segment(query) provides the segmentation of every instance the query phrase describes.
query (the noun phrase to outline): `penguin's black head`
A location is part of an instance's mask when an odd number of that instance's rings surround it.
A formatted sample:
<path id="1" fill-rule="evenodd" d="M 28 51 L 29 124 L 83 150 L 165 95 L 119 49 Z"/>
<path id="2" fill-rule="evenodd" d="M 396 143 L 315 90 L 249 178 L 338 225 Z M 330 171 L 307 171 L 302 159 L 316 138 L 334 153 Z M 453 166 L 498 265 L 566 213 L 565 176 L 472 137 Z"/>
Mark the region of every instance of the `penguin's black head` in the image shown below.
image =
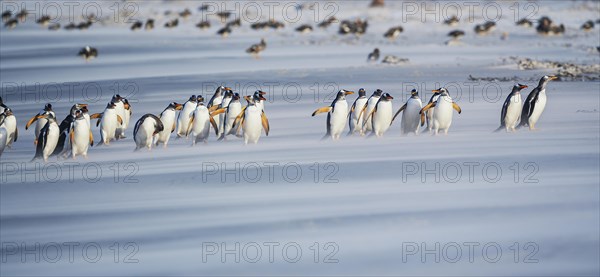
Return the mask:
<path id="1" fill-rule="evenodd" d="M 376 89 L 378 90 L 374 91 L 373 96 L 380 97 L 381 97 L 381 96 L 383 93 L 384 92 L 380 89 Z"/>
<path id="2" fill-rule="evenodd" d="M 191 95 L 188 100 L 188 101 L 192 102 L 196 102 L 197 100 L 197 96 L 195 95 Z M 200 97 L 202 96 L 200 95 L 199 95 Z"/>
<path id="3" fill-rule="evenodd" d="M 239 93 L 234 93 L 233 96 L 233 100 L 239 100 L 240 98 L 240 97 Z"/>
<path id="4" fill-rule="evenodd" d="M 336 99 L 345 99 L 345 96 L 348 95 L 355 93 L 352 91 L 347 90 L 343 89 L 341 90 L 337 93 Z"/>
<path id="5" fill-rule="evenodd" d="M 80 119 L 78 118 L 83 118 L 83 116 L 84 112 L 81 110 L 77 110 L 75 113 L 75 118 Z"/>
<path id="6" fill-rule="evenodd" d="M 52 105 L 49 103 L 45 105 L 44 110 L 45 111 L 47 112 L 52 111 Z"/>
<path id="7" fill-rule="evenodd" d="M 196 101 L 199 103 L 203 103 L 205 99 L 204 98 L 202 95 L 197 95 L 196 97 Z"/>
<path id="8" fill-rule="evenodd" d="M 377 48 L 375 48 L 373 52 L 377 54 L 381 53 L 379 52 L 381 51 Z"/>
<path id="9" fill-rule="evenodd" d="M 183 106 L 184 105 L 175 102 L 171 102 L 168 107 L 168 108 L 176 110 L 181 110 Z"/>
<path id="10" fill-rule="evenodd" d="M 13 113 L 11 109 L 9 108 L 5 108 L 4 113 L 7 117 L 13 115 Z"/>
<path id="11" fill-rule="evenodd" d="M 546 82 L 550 81 L 558 79 L 558 77 L 556 76 L 547 76 L 547 75 L 542 77 L 539 83 L 540 83 L 540 85 L 544 83 L 548 83 Z"/>
<path id="12" fill-rule="evenodd" d="M 108 103 L 106 108 L 109 109 L 113 109 L 117 106 L 116 105 L 115 103 L 111 101 L 111 102 Z"/>
<path id="13" fill-rule="evenodd" d="M 118 94 L 117 94 L 113 96 L 111 100 L 112 102 L 117 103 L 121 101 L 122 101 L 123 98 Z"/>
<path id="14" fill-rule="evenodd" d="M 412 89 L 414 90 L 411 90 L 411 96 L 414 97 L 418 97 L 418 91 L 416 89 Z"/>
<path id="15" fill-rule="evenodd" d="M 226 92 L 225 90 L 225 94 L 224 97 L 227 98 L 231 98 L 233 95 L 233 91 L 231 90 L 227 90 Z"/>
<path id="16" fill-rule="evenodd" d="M 263 100 L 261 101 L 266 101 L 266 98 L 262 95 L 264 95 L 267 93 L 259 90 L 256 90 L 254 94 L 253 95 L 253 100 L 257 102 Z"/>
<path id="17" fill-rule="evenodd" d="M 359 97 L 364 97 L 366 96 L 366 92 L 364 88 L 360 88 L 358 92 L 359 93 Z"/>
<path id="18" fill-rule="evenodd" d="M 529 87 L 526 85 L 518 84 L 514 86 L 513 89 L 513 90 L 518 92 L 519 91 L 523 89 Z"/>
<path id="19" fill-rule="evenodd" d="M 388 93 L 384 93 L 382 96 L 382 99 L 384 99 L 384 101 L 390 101 L 394 98 Z"/>
<path id="20" fill-rule="evenodd" d="M 441 87 L 441 88 L 434 90 L 431 91 L 435 94 L 433 95 L 440 95 L 444 92 L 446 92 L 447 95 L 447 90 L 445 88 Z"/>

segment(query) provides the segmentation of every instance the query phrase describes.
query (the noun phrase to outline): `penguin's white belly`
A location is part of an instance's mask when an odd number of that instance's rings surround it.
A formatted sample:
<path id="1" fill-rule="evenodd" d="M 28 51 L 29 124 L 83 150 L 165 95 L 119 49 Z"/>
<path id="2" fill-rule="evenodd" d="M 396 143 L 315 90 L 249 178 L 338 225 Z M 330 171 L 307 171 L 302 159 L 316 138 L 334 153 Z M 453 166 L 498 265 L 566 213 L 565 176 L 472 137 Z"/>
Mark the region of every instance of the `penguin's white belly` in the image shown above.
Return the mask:
<path id="1" fill-rule="evenodd" d="M 371 97 L 369 101 L 368 102 L 367 108 L 363 114 L 361 118 L 361 121 L 364 121 L 372 111 L 375 107 L 379 99 L 379 97 Z M 366 131 L 372 131 L 372 121 L 370 120 L 366 120 L 364 128 L 365 126 Z"/>
<path id="2" fill-rule="evenodd" d="M 118 138 L 124 133 L 124 116 L 125 110 L 123 102 L 121 101 L 122 102 L 115 103 L 115 108 L 113 109 L 117 112 L 115 113 L 120 116 L 123 121 L 123 124 L 122 124 L 117 121 L 116 122 L 116 128 L 115 137 Z"/>
<path id="3" fill-rule="evenodd" d="M 116 111 L 113 109 L 106 109 L 102 117 L 100 126 L 101 132 L 102 141 L 106 144 L 108 144 L 111 140 L 115 138 L 115 132 L 117 128 L 117 123 L 118 125 Z"/>
<path id="4" fill-rule="evenodd" d="M 362 121 L 359 122 L 358 118 L 362 109 L 367 102 L 367 98 L 363 98 L 365 99 L 360 99 L 356 100 L 355 107 L 351 117 L 352 121 L 352 126 L 353 130 L 360 129 L 362 126 Z"/>
<path id="5" fill-rule="evenodd" d="M 257 143 L 261 135 L 262 131 L 262 121 L 261 119 L 262 111 L 260 107 L 254 106 L 250 106 L 245 111 L 246 115 L 243 123 L 243 127 L 245 143 Z"/>
<path id="6" fill-rule="evenodd" d="M 10 146 L 14 140 L 15 133 L 17 128 L 17 124 L 16 119 L 14 115 L 13 115 L 6 117 L 3 125 L 7 132 L 7 140 L 5 145 Z"/>
<path id="7" fill-rule="evenodd" d="M 228 134 L 231 130 L 233 126 L 233 124 L 236 118 L 241 112 L 241 103 L 236 102 L 229 105 L 228 111 L 226 116 L 227 116 L 224 123 L 224 134 Z"/>
<path id="8" fill-rule="evenodd" d="M 39 119 L 38 118 L 35 128 L 35 136 L 36 140 L 38 138 L 42 128 L 43 128 L 48 121 L 47 119 L 43 118 Z"/>
<path id="9" fill-rule="evenodd" d="M 513 129 L 515 128 L 521 116 L 521 110 L 522 112 L 521 103 L 521 97 L 519 93 L 518 95 L 512 96 L 510 100 L 509 104 L 507 108 L 504 120 L 505 126 L 506 128 Z"/>
<path id="10" fill-rule="evenodd" d="M 347 122 L 348 106 L 347 102 L 344 100 L 340 100 L 335 103 L 335 107 L 331 113 L 330 111 L 330 133 L 333 138 L 339 138 L 344 129 Z"/>
<path id="11" fill-rule="evenodd" d="M 191 132 L 195 142 L 202 140 L 206 140 L 208 137 L 210 129 L 210 115 L 207 108 L 204 106 L 199 106 L 196 110 L 194 114 L 194 121 L 192 125 L 192 129 Z"/>
<path id="12" fill-rule="evenodd" d="M 123 130 L 127 129 L 130 122 L 131 114 L 130 115 L 130 110 L 124 109 L 122 118 L 123 120 Z"/>
<path id="13" fill-rule="evenodd" d="M 177 135 L 181 137 L 185 137 L 189 126 L 190 119 L 196 107 L 196 103 L 187 102 L 184 106 L 179 115 L 177 123 Z"/>
<path id="14" fill-rule="evenodd" d="M 392 103 L 390 101 L 384 102 L 382 100 L 379 104 L 376 112 L 372 115 L 373 132 L 378 136 L 382 135 L 389 129 L 393 115 Z"/>
<path id="15" fill-rule="evenodd" d="M 83 120 L 76 120 L 74 124 L 74 133 L 73 142 L 71 146 L 73 158 L 76 155 L 87 155 L 89 144 L 89 128 L 85 119 Z"/>
<path id="16" fill-rule="evenodd" d="M 446 97 L 439 99 L 437 104 L 433 113 L 433 128 L 436 130 L 447 130 L 450 126 L 452 122 L 453 113 L 452 100 Z"/>
<path id="17" fill-rule="evenodd" d="M 435 107 L 434 107 L 432 108 L 431 108 L 426 112 L 426 116 L 428 129 L 430 129 L 431 130 L 433 126 L 433 116 L 435 109 Z M 432 97 L 432 102 L 436 102 L 439 98 L 439 95 Z"/>
<path id="18" fill-rule="evenodd" d="M 156 141 L 162 143 L 167 144 L 170 138 L 171 133 L 173 129 L 172 129 L 175 122 L 175 111 L 169 110 L 165 110 L 163 114 L 160 119 L 164 126 L 164 130 L 160 132 L 156 135 Z"/>
<path id="19" fill-rule="evenodd" d="M 422 103 L 420 99 L 410 99 L 407 103 L 402 115 L 401 128 L 402 134 L 407 134 L 411 132 L 417 133 L 419 128 L 420 116 L 419 112 L 422 107 Z"/>
<path id="20" fill-rule="evenodd" d="M 534 126 L 537 122 L 539 119 L 545 108 L 546 102 L 547 101 L 546 97 L 545 90 L 542 90 L 538 96 L 537 102 L 535 103 L 535 107 L 530 116 L 528 122 L 529 126 Z"/>
<path id="21" fill-rule="evenodd" d="M 57 145 L 59 136 L 59 128 L 57 124 L 50 124 L 46 139 L 46 143 L 42 153 L 43 153 L 43 156 L 44 160 L 48 160 L 47 159 L 54 151 Z"/>
<path id="22" fill-rule="evenodd" d="M 7 136 L 7 132 L 6 128 L 2 127 L 0 127 L 0 156 L 1 156 L 6 146 Z"/>
<path id="23" fill-rule="evenodd" d="M 155 129 L 155 124 L 156 124 L 155 120 L 154 120 L 150 118 L 146 118 L 143 123 L 139 126 L 138 130 L 134 139 L 135 139 L 137 147 L 140 148 L 146 147 L 147 148 L 151 148 L 153 134 Z"/>

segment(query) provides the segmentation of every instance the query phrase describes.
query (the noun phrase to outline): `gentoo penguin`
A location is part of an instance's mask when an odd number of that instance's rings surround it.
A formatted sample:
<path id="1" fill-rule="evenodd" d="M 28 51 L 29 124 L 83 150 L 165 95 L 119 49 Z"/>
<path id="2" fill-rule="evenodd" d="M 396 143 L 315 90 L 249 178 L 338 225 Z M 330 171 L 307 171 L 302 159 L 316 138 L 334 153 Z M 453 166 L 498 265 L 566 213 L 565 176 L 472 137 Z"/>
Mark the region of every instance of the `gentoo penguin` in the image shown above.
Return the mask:
<path id="1" fill-rule="evenodd" d="M 150 151 L 153 144 L 153 139 L 155 135 L 164 130 L 164 126 L 160 119 L 156 116 L 152 114 L 145 114 L 135 124 L 133 133 L 136 146 L 135 151 L 145 147 Z"/>
<path id="2" fill-rule="evenodd" d="M 488 21 L 483 24 L 477 25 L 476 25 L 474 29 L 475 33 L 479 35 L 485 35 L 494 30 L 496 26 L 496 23 L 492 21 Z"/>
<path id="3" fill-rule="evenodd" d="M 259 106 L 256 105 L 256 102 L 252 96 L 246 96 L 245 98 L 248 102 L 247 106 L 243 110 L 236 118 L 234 125 L 235 126 L 239 129 L 240 125 L 243 130 L 244 143 L 246 144 L 250 143 L 257 144 L 264 129 L 266 136 L 268 136 L 270 129 L 268 119 L 266 115 Z M 259 94 L 259 98 L 265 98 L 263 96 Z"/>
<path id="4" fill-rule="evenodd" d="M 118 140 L 119 139 L 125 138 L 125 131 L 127 127 L 126 123 L 129 124 L 127 123 L 129 122 L 125 122 L 126 116 L 131 116 L 126 114 L 131 112 L 126 109 L 126 99 L 122 97 L 118 94 L 117 94 L 112 97 L 111 102 L 115 104 L 115 110 L 120 117 L 121 119 L 118 123 L 114 138 Z"/>
<path id="5" fill-rule="evenodd" d="M 207 104 L 207 107 L 211 113 L 217 110 L 218 109 L 224 107 L 220 104 L 222 104 L 224 95 L 227 91 L 231 90 L 231 88 L 222 86 L 219 86 Z M 214 119 L 218 127 L 219 125 L 220 127 L 220 117 L 215 117 Z"/>
<path id="6" fill-rule="evenodd" d="M 388 130 L 392 122 L 393 116 L 393 110 L 392 101 L 393 97 L 388 93 L 384 93 L 379 99 L 375 107 L 367 117 L 366 120 L 372 122 L 372 131 L 371 135 L 376 135 L 374 136 L 381 137 Z"/>
<path id="7" fill-rule="evenodd" d="M 456 30 L 449 32 L 447 36 L 451 37 L 453 40 L 457 40 L 464 36 L 465 34 L 465 32 L 461 30 Z"/>
<path id="8" fill-rule="evenodd" d="M 529 86 L 518 84 L 513 87 L 512 92 L 508 96 L 505 101 L 502 108 L 500 120 L 500 127 L 494 131 L 497 132 L 504 128 L 505 128 L 507 132 L 512 131 L 514 132 L 517 124 L 521 116 L 522 109 L 521 104 L 522 104 L 520 91 Z"/>
<path id="9" fill-rule="evenodd" d="M 48 26 L 48 30 L 53 30 L 51 31 L 59 30 L 60 28 L 60 24 L 58 23 L 53 23 L 55 24 L 51 24 Z"/>
<path id="10" fill-rule="evenodd" d="M 123 108 L 124 108 L 122 116 L 123 121 L 122 128 L 121 137 L 119 138 L 125 138 L 124 132 L 128 127 L 132 114 L 132 108 L 130 103 L 129 102 L 126 98 L 122 98 L 123 104 Z"/>
<path id="11" fill-rule="evenodd" d="M 460 115 L 461 109 L 452 99 L 445 88 L 441 88 L 440 90 L 435 90 L 432 92 L 439 92 L 439 98 L 434 102 L 430 103 L 421 109 L 420 114 L 422 114 L 431 108 L 435 107 L 432 118 L 434 134 L 437 135 L 440 130 L 443 130 L 446 135 L 452 122 L 453 110 L 454 108 Z M 421 117 L 422 121 L 421 123 L 423 126 L 423 117 Z"/>
<path id="12" fill-rule="evenodd" d="M 445 20 L 444 23 L 445 24 L 449 26 L 454 26 L 458 24 L 459 22 L 459 18 L 455 15 L 454 15 L 450 18 Z"/>
<path id="13" fill-rule="evenodd" d="M 349 91 L 342 89 L 337 93 L 336 97 L 330 106 L 320 108 L 314 111 L 312 116 L 318 115 L 316 114 L 327 112 L 327 123 L 326 121 L 327 132 L 323 138 L 324 139 L 330 136 L 335 140 L 339 139 L 340 136 L 344 129 L 348 115 L 348 105 L 346 99 L 346 95 L 353 94 L 353 91 Z"/>
<path id="14" fill-rule="evenodd" d="M 218 108 L 221 108 L 226 109 L 231 101 L 233 96 L 233 91 L 231 90 L 226 90 L 223 96 L 222 101 Z M 223 122 L 224 124 L 226 114 L 224 113 L 223 113 L 219 115 L 218 119 L 219 125 L 217 137 L 221 136 L 224 130 Z"/>
<path id="15" fill-rule="evenodd" d="M 582 30 L 587 31 L 591 31 L 594 27 L 594 22 L 592 20 L 588 20 L 588 21 L 584 23 L 581 27 Z"/>
<path id="16" fill-rule="evenodd" d="M 5 22 L 5 28 L 10 29 L 11 29 L 15 28 L 18 24 L 18 20 L 16 18 L 12 18 Z"/>
<path id="17" fill-rule="evenodd" d="M 35 134 L 34 144 L 37 144 L 37 137 L 38 137 L 41 130 L 45 125 L 47 121 L 44 117 L 38 120 L 38 116 L 47 113 L 52 113 L 55 117 L 56 119 L 56 115 L 52 109 L 52 105 L 49 103 L 44 106 L 44 107 L 40 112 L 32 117 L 27 123 L 25 127 L 26 131 L 35 121 L 36 123 L 35 130 L 34 134 Z"/>
<path id="18" fill-rule="evenodd" d="M 522 110 L 520 123 L 518 127 L 528 126 L 530 130 L 535 130 L 535 125 L 539 119 L 545 108 L 546 102 L 546 86 L 549 81 L 558 79 L 558 76 L 543 76 L 540 80 L 538 86 L 531 91 L 526 99 Z"/>
<path id="19" fill-rule="evenodd" d="M 237 116 L 241 113 L 242 109 L 242 105 L 240 101 L 240 96 L 238 93 L 234 93 L 233 97 L 229 104 L 228 104 L 224 113 L 224 119 L 222 125 L 223 131 L 219 139 L 220 140 L 224 139 L 227 135 L 234 134 L 235 132 L 233 125 Z"/>
<path id="20" fill-rule="evenodd" d="M 47 15 L 42 15 L 37 21 L 36 19 L 36 23 L 37 23 L 43 26 L 47 26 L 49 23 L 51 19 L 51 17 Z"/>
<path id="21" fill-rule="evenodd" d="M 171 102 L 160 115 L 160 119 L 164 126 L 164 129 L 155 136 L 155 142 L 157 146 L 162 142 L 165 148 L 166 148 L 172 132 L 176 131 L 176 115 L 177 111 L 182 109 L 183 105 L 175 102 Z"/>
<path id="22" fill-rule="evenodd" d="M 87 153 L 89 146 L 93 146 L 93 135 L 90 129 L 89 124 L 86 119 L 82 110 L 77 110 L 75 114 L 75 119 L 71 125 L 69 129 L 69 139 L 71 147 L 71 155 L 74 160 L 77 155 L 81 155 L 85 158 L 87 158 Z"/>
<path id="23" fill-rule="evenodd" d="M 518 26 L 531 27 L 533 26 L 533 22 L 526 18 L 523 18 L 516 22 L 517 27 Z"/>
<path id="24" fill-rule="evenodd" d="M 433 113 L 435 109 L 433 105 L 425 114 L 421 114 L 421 126 L 423 123 L 423 117 L 425 117 L 427 123 L 427 127 L 426 130 L 431 133 L 433 129 Z M 432 91 L 434 92 L 430 99 L 428 103 L 428 105 L 435 102 L 439 97 L 441 93 L 442 88 L 440 88 Z"/>
<path id="25" fill-rule="evenodd" d="M 7 22 L 12 16 L 12 11 L 8 10 L 4 11 L 1 15 L 1 17 L 3 22 Z"/>
<path id="26" fill-rule="evenodd" d="M 98 56 L 98 52 L 97 49 L 89 46 L 87 46 L 83 48 L 78 52 L 78 56 L 82 56 L 86 61 L 96 58 Z"/>
<path id="27" fill-rule="evenodd" d="M 416 135 L 418 135 L 420 117 L 419 112 L 422 108 L 422 102 L 420 98 L 416 89 L 411 90 L 411 96 L 405 104 L 397 111 L 392 120 L 392 121 L 403 111 L 401 123 L 401 134 L 406 135 L 412 132 Z"/>
<path id="28" fill-rule="evenodd" d="M 102 114 L 95 114 L 91 116 L 92 119 L 96 118 L 100 118 L 96 125 L 100 124 L 100 128 L 101 140 L 98 144 L 109 145 L 111 140 L 115 139 L 116 131 L 119 125 L 123 123 L 122 117 L 118 113 L 116 109 L 116 104 L 110 101 Z"/>
<path id="29" fill-rule="evenodd" d="M 202 142 L 206 143 L 209 135 L 210 129 L 210 125 L 212 125 L 215 131 L 215 134 L 218 135 L 219 129 L 215 121 L 214 116 L 209 110 L 204 104 L 204 99 L 200 94 L 197 98 L 197 105 L 195 110 L 190 120 L 188 133 L 191 133 L 192 141 L 192 145 L 194 145 L 198 142 L 202 141 Z M 221 109 L 217 112 L 220 112 L 224 109 Z"/>
<path id="30" fill-rule="evenodd" d="M 53 114 L 48 113 L 39 116 L 47 119 L 47 123 L 42 129 L 38 137 L 38 142 L 36 146 L 36 152 L 34 157 L 31 161 L 41 158 L 46 162 L 53 153 L 55 149 L 58 142 L 59 136 L 59 127 L 55 118 Z"/>
<path id="31" fill-rule="evenodd" d="M 6 128 L 3 126 L 6 115 L 4 112 L 0 113 L 0 158 L 6 146 L 7 138 L 8 135 L 7 132 Z"/>
<path id="32" fill-rule="evenodd" d="M 165 23 L 164 27 L 167 28 L 172 28 L 177 27 L 179 22 L 177 18 L 174 19 Z"/>
<path id="33" fill-rule="evenodd" d="M 298 32 L 303 33 L 309 33 L 313 31 L 313 27 L 312 26 L 307 24 L 304 24 L 294 29 Z"/>
<path id="34" fill-rule="evenodd" d="M 141 21 L 138 21 L 134 22 L 130 28 L 133 31 L 141 29 L 143 25 L 143 22 Z"/>
<path id="35" fill-rule="evenodd" d="M 206 20 L 207 21 L 202 21 L 197 24 L 196 23 L 196 27 L 203 30 L 206 29 L 210 28 L 211 26 L 210 22 Z"/>
<path id="36" fill-rule="evenodd" d="M 248 53 L 253 55 L 257 55 L 261 52 L 265 50 L 267 45 L 265 40 L 262 38 L 260 43 L 250 46 L 246 51 Z"/>
<path id="37" fill-rule="evenodd" d="M 367 60 L 370 62 L 375 62 L 379 60 L 380 56 L 380 50 L 377 48 L 376 48 L 372 51 L 374 52 L 369 53 Z"/>
<path id="38" fill-rule="evenodd" d="M 226 26 L 222 28 L 217 31 L 217 34 L 223 37 L 224 38 L 228 36 L 232 32 L 232 28 L 231 30 L 230 26 L 226 25 Z"/>
<path id="39" fill-rule="evenodd" d="M 184 19 L 186 19 L 193 14 L 192 13 L 189 9 L 190 8 L 186 8 L 185 10 L 179 13 L 179 16 Z"/>
<path id="40" fill-rule="evenodd" d="M 147 20 L 144 27 L 146 31 L 147 30 L 152 30 L 154 27 L 154 19 L 147 19 Z"/>
<path id="41" fill-rule="evenodd" d="M 351 135 L 358 131 L 362 136 L 363 134 L 362 130 L 363 126 L 361 119 L 359 121 L 359 116 L 364 106 L 367 102 L 368 98 L 366 96 L 366 92 L 364 88 L 360 88 L 358 92 L 359 95 L 350 108 L 348 115 L 349 126 L 349 130 L 348 135 Z"/>
<path id="42" fill-rule="evenodd" d="M 88 106 L 85 104 L 74 104 L 71 108 L 68 115 L 63 119 L 59 125 L 59 138 L 56 146 L 54 151 L 51 155 L 59 155 L 64 154 L 66 155 L 68 150 L 71 150 L 69 135 L 70 130 L 72 125 L 76 118 L 76 112 Z"/>
<path id="43" fill-rule="evenodd" d="M 4 113 L 5 117 L 3 124 L 0 127 L 4 127 L 5 128 L 7 133 L 6 146 L 10 148 L 11 148 L 13 142 L 16 142 L 18 137 L 18 131 L 16 119 L 11 109 L 5 106 L 3 113 Z"/>
<path id="44" fill-rule="evenodd" d="M 361 120 L 363 128 L 362 132 L 371 131 L 372 131 L 372 122 L 366 120 L 367 115 L 370 114 L 376 105 L 380 98 L 383 93 L 383 91 L 379 89 L 377 89 L 368 99 L 366 104 L 361 108 L 361 112 L 359 114 L 358 120 Z"/>
<path id="45" fill-rule="evenodd" d="M 178 116 L 177 121 L 177 126 L 176 131 L 177 137 L 187 137 L 187 135 L 190 119 L 197 105 L 197 97 L 193 94 L 183 105 L 182 109 Z"/>
<path id="46" fill-rule="evenodd" d="M 403 31 L 403 27 L 399 26 L 396 26 L 389 29 L 384 35 L 384 37 L 389 39 L 392 40 L 398 37 Z"/>

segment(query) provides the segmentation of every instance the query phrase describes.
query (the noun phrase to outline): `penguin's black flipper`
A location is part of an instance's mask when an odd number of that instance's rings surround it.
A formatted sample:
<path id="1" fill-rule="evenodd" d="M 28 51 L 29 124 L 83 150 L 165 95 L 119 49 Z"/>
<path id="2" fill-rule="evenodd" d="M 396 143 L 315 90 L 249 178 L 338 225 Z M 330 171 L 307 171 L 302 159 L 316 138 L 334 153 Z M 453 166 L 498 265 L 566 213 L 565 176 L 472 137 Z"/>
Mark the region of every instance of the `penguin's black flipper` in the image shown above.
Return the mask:
<path id="1" fill-rule="evenodd" d="M 38 142 L 36 146 L 36 151 L 34 156 L 31 162 L 39 158 L 43 158 L 43 151 L 44 147 L 46 144 L 46 135 L 49 129 L 50 122 L 47 122 L 44 126 L 40 131 L 40 133 L 38 137 Z"/>

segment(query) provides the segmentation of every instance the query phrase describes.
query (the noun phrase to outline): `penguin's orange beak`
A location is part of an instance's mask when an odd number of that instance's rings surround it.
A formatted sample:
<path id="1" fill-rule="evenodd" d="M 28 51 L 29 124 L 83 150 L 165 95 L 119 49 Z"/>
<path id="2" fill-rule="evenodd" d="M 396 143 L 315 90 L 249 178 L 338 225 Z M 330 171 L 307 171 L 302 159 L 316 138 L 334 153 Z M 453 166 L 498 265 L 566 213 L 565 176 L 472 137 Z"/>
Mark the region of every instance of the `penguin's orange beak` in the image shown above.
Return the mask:
<path id="1" fill-rule="evenodd" d="M 394 99 L 391 95 L 386 97 L 387 100 L 391 100 Z"/>
<path id="2" fill-rule="evenodd" d="M 266 95 L 267 93 L 263 91 L 259 91 L 259 94 L 262 95 Z"/>
<path id="3" fill-rule="evenodd" d="M 226 87 L 223 89 L 228 90 L 233 90 L 229 87 Z"/>
<path id="4" fill-rule="evenodd" d="M 521 85 L 519 88 L 521 89 L 528 88 L 528 86 L 526 85 Z"/>
<path id="5" fill-rule="evenodd" d="M 554 80 L 558 79 L 558 76 L 549 76 L 549 80 Z"/>
<path id="6" fill-rule="evenodd" d="M 347 95 L 354 94 L 354 92 L 352 91 L 347 91 L 343 94 Z"/>
<path id="7" fill-rule="evenodd" d="M 437 93 L 438 93 L 441 91 L 437 89 L 433 90 L 432 91 L 432 92 Z"/>

